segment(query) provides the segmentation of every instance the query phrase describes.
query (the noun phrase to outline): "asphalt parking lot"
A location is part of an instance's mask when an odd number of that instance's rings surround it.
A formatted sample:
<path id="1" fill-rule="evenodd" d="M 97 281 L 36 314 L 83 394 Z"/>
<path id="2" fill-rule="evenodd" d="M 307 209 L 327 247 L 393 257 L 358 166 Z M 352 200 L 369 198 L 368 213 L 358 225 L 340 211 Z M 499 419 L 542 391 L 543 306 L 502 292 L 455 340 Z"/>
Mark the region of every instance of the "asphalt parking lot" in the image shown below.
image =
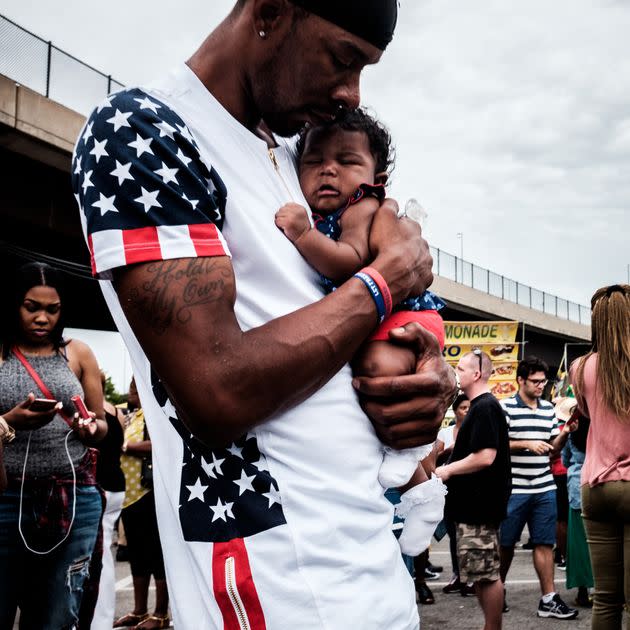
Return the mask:
<path id="1" fill-rule="evenodd" d="M 574 620 L 541 619 L 535 615 L 540 595 L 538 583 L 531 559 L 531 552 L 517 548 L 507 584 L 508 600 L 511 611 L 503 616 L 505 629 L 524 630 L 547 628 L 551 630 L 562 627 L 566 630 L 586 630 L 591 628 L 591 610 L 580 607 L 578 618 Z M 439 580 L 427 582 L 435 595 L 435 604 L 427 606 L 420 606 L 421 626 L 422 630 L 475 630 L 483 628 L 483 619 L 475 597 L 462 597 L 457 594 L 444 595 L 441 590 L 450 578 L 450 556 L 448 552 L 448 545 L 446 537 L 442 542 L 434 544 L 431 549 L 430 558 L 433 565 L 442 565 L 444 570 Z M 121 615 L 131 610 L 133 606 L 133 594 L 131 578 L 128 564 L 118 562 L 117 567 L 117 615 Z M 564 572 L 556 569 L 556 589 L 571 607 L 576 594 L 576 588 L 569 591 L 564 587 Z M 150 593 L 152 602 L 153 590 Z"/>

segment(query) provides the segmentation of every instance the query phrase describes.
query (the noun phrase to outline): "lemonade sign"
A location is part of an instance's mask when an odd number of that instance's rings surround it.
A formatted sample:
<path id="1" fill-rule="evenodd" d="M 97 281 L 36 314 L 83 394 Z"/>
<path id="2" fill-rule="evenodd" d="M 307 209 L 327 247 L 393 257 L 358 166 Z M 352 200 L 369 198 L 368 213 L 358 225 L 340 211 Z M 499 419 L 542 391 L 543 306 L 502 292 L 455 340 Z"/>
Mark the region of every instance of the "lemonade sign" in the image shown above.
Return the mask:
<path id="1" fill-rule="evenodd" d="M 516 378 L 519 345 L 516 341 L 518 322 L 514 321 L 444 321 L 446 336 L 444 354 L 445 360 L 455 366 L 462 356 L 476 348 L 480 349 L 492 358 L 493 372 L 489 383 L 491 391 L 498 399 L 512 395 L 517 391 Z"/>

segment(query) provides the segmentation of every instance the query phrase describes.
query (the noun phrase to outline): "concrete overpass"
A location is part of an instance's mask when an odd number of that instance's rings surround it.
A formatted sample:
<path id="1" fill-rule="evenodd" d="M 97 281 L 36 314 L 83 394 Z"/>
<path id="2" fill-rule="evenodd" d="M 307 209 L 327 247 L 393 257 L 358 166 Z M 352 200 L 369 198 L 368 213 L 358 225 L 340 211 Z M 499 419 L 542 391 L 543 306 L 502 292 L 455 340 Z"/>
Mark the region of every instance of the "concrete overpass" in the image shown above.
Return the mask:
<path id="1" fill-rule="evenodd" d="M 82 115 L 0 74 L 0 168 L 5 183 L 0 190 L 0 260 L 3 276 L 30 257 L 45 256 L 65 261 L 62 266 L 71 273 L 68 326 L 113 330 L 113 325 L 96 283 L 86 277 L 89 260 L 81 232 L 69 178 L 72 148 L 84 121 Z M 585 343 L 591 338 L 588 309 L 471 265 L 446 253 L 434 250 L 436 279 L 432 288 L 448 303 L 443 317 L 448 320 L 501 319 L 520 321 L 519 341 L 525 342 L 525 353 L 541 356 L 553 366 L 558 366 L 567 344 Z M 584 351 L 575 346 L 575 355 Z M 482 277 L 483 281 L 475 283 L 475 277 Z"/>

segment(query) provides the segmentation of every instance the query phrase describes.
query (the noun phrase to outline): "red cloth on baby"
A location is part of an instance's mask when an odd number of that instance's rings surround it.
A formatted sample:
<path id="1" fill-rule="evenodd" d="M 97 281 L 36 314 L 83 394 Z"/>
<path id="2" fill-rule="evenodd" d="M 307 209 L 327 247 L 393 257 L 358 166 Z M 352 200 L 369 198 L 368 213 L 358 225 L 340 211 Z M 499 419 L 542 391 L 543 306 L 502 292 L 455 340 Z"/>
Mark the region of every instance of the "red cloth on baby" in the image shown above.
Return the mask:
<path id="1" fill-rule="evenodd" d="M 395 328 L 402 327 L 406 324 L 412 322 L 418 322 L 422 327 L 436 336 L 441 349 L 444 350 L 445 340 L 445 335 L 444 324 L 442 318 L 436 310 L 427 310 L 423 311 L 401 311 L 393 312 L 376 330 L 368 339 L 368 341 L 381 340 L 388 340 L 389 336 L 388 332 Z"/>

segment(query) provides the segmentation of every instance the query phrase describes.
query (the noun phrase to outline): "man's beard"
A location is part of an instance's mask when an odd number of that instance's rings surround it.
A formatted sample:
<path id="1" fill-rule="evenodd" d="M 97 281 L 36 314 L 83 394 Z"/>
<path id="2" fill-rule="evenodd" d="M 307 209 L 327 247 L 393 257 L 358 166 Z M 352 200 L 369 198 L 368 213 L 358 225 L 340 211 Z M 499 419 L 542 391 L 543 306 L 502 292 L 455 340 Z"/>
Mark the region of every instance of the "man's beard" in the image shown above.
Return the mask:
<path id="1" fill-rule="evenodd" d="M 293 118 L 290 113 L 278 113 L 263 115 L 263 120 L 268 129 L 275 135 L 287 138 L 294 136 L 305 126 L 305 122 L 297 118 Z"/>
<path id="2" fill-rule="evenodd" d="M 258 95 L 258 102 L 261 118 L 272 133 L 281 137 L 291 137 L 298 133 L 304 126 L 305 122 L 298 109 L 291 109 L 296 105 L 287 103 L 294 95 L 287 79 L 282 80 L 278 75 L 277 68 L 283 64 L 290 51 L 280 50 L 275 56 L 259 69 L 258 76 L 262 88 Z"/>

